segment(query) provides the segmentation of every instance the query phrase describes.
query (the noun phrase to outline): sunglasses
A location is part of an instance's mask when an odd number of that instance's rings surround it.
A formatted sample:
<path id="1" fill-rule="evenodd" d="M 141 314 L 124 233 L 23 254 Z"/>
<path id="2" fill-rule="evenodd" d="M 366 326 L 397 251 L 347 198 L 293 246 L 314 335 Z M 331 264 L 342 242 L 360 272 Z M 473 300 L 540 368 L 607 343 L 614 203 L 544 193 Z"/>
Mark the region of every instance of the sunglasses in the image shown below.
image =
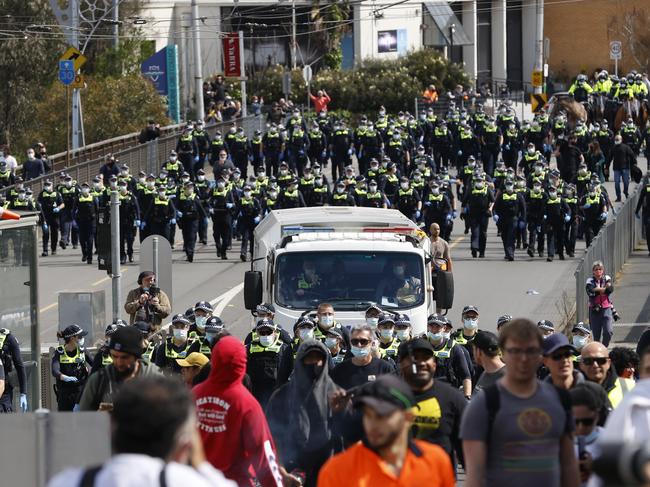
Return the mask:
<path id="1" fill-rule="evenodd" d="M 355 346 L 362 347 L 363 347 L 367 346 L 370 342 L 370 340 L 368 339 L 351 339 L 351 344 Z"/>
<path id="2" fill-rule="evenodd" d="M 583 363 L 587 366 L 591 366 L 595 363 L 596 363 L 600 366 L 602 366 L 606 364 L 609 359 L 608 357 L 588 357 L 582 359 L 582 363 Z"/>
<path id="3" fill-rule="evenodd" d="M 592 426 L 595 422 L 595 418 L 575 418 L 575 422 L 577 426 L 581 424 L 588 427 L 588 426 Z"/>
<path id="4" fill-rule="evenodd" d="M 566 351 L 566 352 L 554 354 L 551 355 L 551 359 L 555 361 L 560 361 L 572 358 L 574 356 L 573 355 L 570 351 Z"/>

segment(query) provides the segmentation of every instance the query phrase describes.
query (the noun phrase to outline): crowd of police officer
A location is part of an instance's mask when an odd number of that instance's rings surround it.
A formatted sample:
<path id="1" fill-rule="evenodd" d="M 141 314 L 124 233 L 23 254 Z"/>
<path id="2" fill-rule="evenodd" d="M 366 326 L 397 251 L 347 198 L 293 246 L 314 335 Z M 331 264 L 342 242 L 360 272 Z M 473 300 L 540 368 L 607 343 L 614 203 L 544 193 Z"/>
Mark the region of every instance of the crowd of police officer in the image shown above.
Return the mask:
<path id="1" fill-rule="evenodd" d="M 468 110 L 452 101 L 445 116 L 438 117 L 431 107 L 414 116 L 405 111 L 390 116 L 382 107 L 376 117 L 361 117 L 355 126 L 324 111 L 308 121 L 296 108 L 283 124 L 270 123 L 264 134 L 258 130 L 251 134 L 234 124 L 225 132 L 210 136 L 201 121 L 186 126 L 158 174 L 133 174 L 111 155 L 91 183 L 80 183 L 64 173 L 57 184 L 46 180 L 43 191 L 35 197 L 19 178 L 7 193 L 5 205 L 11 209 L 40 211 L 43 234 L 43 257 L 69 245 L 81 246 L 83 262 L 92 263 L 98 215 L 109 206 L 111 190 L 120 192 L 121 262 L 133 261 L 133 244 L 138 232 L 140 240 L 157 233 L 174 244 L 177 227 L 181 229 L 187 261 L 193 261 L 197 241 L 207 245 L 210 220 L 218 257 L 226 259 L 234 237 L 241 241 L 240 256 L 244 262 L 253 249 L 253 229 L 266 214 L 275 209 L 330 205 L 396 208 L 428 230 L 433 222 L 440 226 L 442 238 L 448 240 L 457 217 L 464 221 L 464 233 L 471 233 L 471 256 L 484 258 L 490 218 L 496 224 L 503 243 L 505 260 L 513 260 L 515 249 L 525 249 L 530 257 L 547 255 L 547 259 L 573 257 L 578 237 L 589 245 L 614 207 L 602 183 L 609 178 L 609 168 L 617 137 L 637 153 L 643 144 L 650 148 L 650 127 L 639 129 L 630 118 L 615 135 L 606 120 L 589 125 L 580 121 L 571 129 L 564 112 L 552 118 L 543 109 L 530 121 L 519 121 L 510 105 L 501 105 L 492 117 L 478 104 Z M 587 88 L 581 75 L 570 91 L 578 97 Z M 591 154 L 595 145 L 600 147 L 601 158 Z M 598 85 L 604 90 L 611 80 L 609 76 Z M 206 174 L 205 163 L 212 167 L 213 179 Z M 552 155 L 558 161 L 554 170 L 549 165 Z M 330 180 L 324 172 L 331 165 Z"/>

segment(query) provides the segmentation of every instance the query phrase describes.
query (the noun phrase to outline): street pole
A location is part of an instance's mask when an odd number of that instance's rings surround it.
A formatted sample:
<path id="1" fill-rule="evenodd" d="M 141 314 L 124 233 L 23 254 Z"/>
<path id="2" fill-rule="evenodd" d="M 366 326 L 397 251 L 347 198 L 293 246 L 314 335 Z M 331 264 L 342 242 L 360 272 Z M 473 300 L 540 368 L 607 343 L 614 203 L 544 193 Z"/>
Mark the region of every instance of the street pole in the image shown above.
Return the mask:
<path id="1" fill-rule="evenodd" d="M 112 16 L 113 24 L 112 28 L 113 32 L 113 46 L 116 50 L 119 46 L 119 0 L 112 0 Z"/>
<path id="2" fill-rule="evenodd" d="M 120 206 L 119 193 L 116 191 L 111 191 L 110 199 L 111 209 L 111 266 L 112 272 L 111 276 L 112 280 L 112 315 L 114 321 L 120 318 L 121 290 L 120 248 Z"/>
<path id="3" fill-rule="evenodd" d="M 158 276 L 159 264 L 159 237 L 154 235 L 152 243 L 152 254 L 153 266 L 152 270 L 157 279 Z"/>
<path id="4" fill-rule="evenodd" d="M 80 148 L 81 121 L 80 112 L 81 99 L 80 96 L 80 90 L 75 88 L 72 92 L 72 150 L 75 151 Z M 70 0 L 71 26 L 72 46 L 78 49 L 79 47 L 79 27 L 80 23 L 79 14 L 79 7 L 78 0 Z"/>
<path id="5" fill-rule="evenodd" d="M 201 45 L 199 22 L 199 10 L 197 0 L 192 0 L 191 3 L 192 13 L 193 31 L 194 53 L 195 64 L 194 69 L 195 84 L 196 118 L 199 119 L 204 119 L 205 113 L 203 98 L 203 83 L 202 68 Z"/>
<path id="6" fill-rule="evenodd" d="M 67 136 L 66 137 L 66 167 L 70 167 L 70 106 L 70 90 L 69 86 L 66 86 L 66 132 Z"/>
<path id="7" fill-rule="evenodd" d="M 245 75 L 245 64 L 244 41 L 244 32 L 239 30 L 238 34 L 239 42 L 240 64 L 240 74 L 241 82 L 240 80 L 241 96 L 241 111 L 242 117 L 247 117 L 247 100 Z"/>
<path id="8" fill-rule="evenodd" d="M 295 0 L 292 0 L 292 34 L 291 53 L 292 69 L 295 70 L 297 66 L 297 43 L 296 36 L 297 38 L 296 27 L 297 29 L 296 22 L 296 7 Z"/>
<path id="9" fill-rule="evenodd" d="M 543 58 L 544 32 L 543 34 L 544 26 L 544 0 L 536 0 L 536 48 L 535 71 L 542 72 L 544 63 Z M 534 93 L 541 94 L 544 86 L 534 87 Z"/>
<path id="10" fill-rule="evenodd" d="M 191 89 L 189 80 L 190 62 L 189 50 L 190 50 L 188 41 L 189 37 L 188 32 L 191 25 L 191 15 L 187 13 L 183 13 L 181 19 L 182 34 L 181 41 L 182 63 L 182 71 L 181 69 L 183 92 L 183 107 L 182 116 L 183 120 L 188 120 L 188 113 L 191 97 Z"/>
<path id="11" fill-rule="evenodd" d="M 453 22 L 450 26 L 450 43 L 449 62 L 453 62 L 453 53 L 454 41 L 453 37 L 455 32 L 455 25 Z"/>

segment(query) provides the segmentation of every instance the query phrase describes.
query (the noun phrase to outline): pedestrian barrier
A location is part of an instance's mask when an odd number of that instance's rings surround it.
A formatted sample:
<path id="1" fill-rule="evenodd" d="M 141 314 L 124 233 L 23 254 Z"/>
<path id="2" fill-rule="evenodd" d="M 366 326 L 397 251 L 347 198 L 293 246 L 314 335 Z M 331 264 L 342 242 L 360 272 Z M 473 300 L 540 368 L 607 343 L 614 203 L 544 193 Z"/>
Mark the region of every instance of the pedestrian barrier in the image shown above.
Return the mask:
<path id="1" fill-rule="evenodd" d="M 642 228 L 641 221 L 635 217 L 635 209 L 641 194 L 639 185 L 636 190 L 626 201 L 613 219 L 604 225 L 589 247 L 580 261 L 574 274 L 576 282 L 576 321 L 588 321 L 588 298 L 585 291 L 586 280 L 592 275 L 592 262 L 599 260 L 603 262 L 605 268 L 605 272 L 613 277 L 619 272 L 639 241 L 642 237 Z M 615 294 L 613 300 L 615 304 Z"/>
<path id="2" fill-rule="evenodd" d="M 31 188 L 35 195 L 39 194 L 46 180 L 56 181 L 63 172 L 67 173 L 75 180 L 79 182 L 89 182 L 98 174 L 106 155 L 113 154 L 121 164 L 129 165 L 131 175 L 136 175 L 140 171 L 157 174 L 160 166 L 166 161 L 170 151 L 176 147 L 181 125 L 176 125 L 159 138 L 144 144 L 137 144 L 137 134 L 132 134 L 100 143 L 100 148 L 77 151 L 73 160 L 80 161 L 76 164 L 66 167 L 60 163 L 60 154 L 56 154 L 57 162 L 52 166 L 56 169 L 43 176 L 26 182 L 25 186 Z M 262 130 L 264 121 L 262 116 L 250 116 L 231 121 L 218 123 L 206 126 L 206 130 L 212 137 L 217 130 L 224 131 L 233 124 L 244 127 L 247 133 L 251 134 L 256 130 Z M 83 156 L 77 154 L 85 154 L 86 160 L 79 159 Z M 117 151 L 112 149 L 118 147 Z"/>

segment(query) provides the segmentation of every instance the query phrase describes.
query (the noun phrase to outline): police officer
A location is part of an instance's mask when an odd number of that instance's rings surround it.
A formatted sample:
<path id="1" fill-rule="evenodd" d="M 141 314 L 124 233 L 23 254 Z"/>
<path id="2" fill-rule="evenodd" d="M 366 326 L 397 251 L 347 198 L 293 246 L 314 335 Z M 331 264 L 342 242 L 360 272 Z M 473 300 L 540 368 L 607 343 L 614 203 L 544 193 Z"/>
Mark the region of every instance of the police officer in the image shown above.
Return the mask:
<path id="1" fill-rule="evenodd" d="M 280 192 L 279 201 L 279 209 L 296 208 L 306 206 L 304 198 L 302 194 L 298 189 L 298 181 L 294 178 L 290 178 L 287 182 L 286 188 Z M 279 178 L 278 181 L 280 183 Z"/>
<path id="2" fill-rule="evenodd" d="M 61 239 L 59 243 L 62 249 L 65 249 L 70 242 L 72 229 L 73 225 L 76 226 L 74 219 L 74 213 L 75 201 L 78 195 L 78 188 L 74 185 L 74 181 L 70 175 L 65 176 L 63 184 L 59 188 L 59 192 L 63 201 L 64 205 L 60 212 L 61 234 Z M 76 249 L 77 244 L 74 238 L 72 238 L 73 248 Z"/>
<path id="3" fill-rule="evenodd" d="M 164 373 L 168 374 L 175 373 L 180 374 L 180 367 L 175 360 L 179 358 L 184 358 L 188 355 L 190 346 L 192 343 L 189 339 L 189 334 L 190 322 L 183 314 L 176 314 L 172 319 L 170 330 L 172 335 L 167 337 L 164 342 L 159 345 L 154 353 L 154 362 Z"/>
<path id="4" fill-rule="evenodd" d="M 244 179 L 247 179 L 250 148 L 250 143 L 246 135 L 243 127 L 238 127 L 236 130 L 236 134 L 228 139 L 229 152 L 235 165 L 240 171 Z"/>
<path id="5" fill-rule="evenodd" d="M 0 189 L 13 185 L 15 181 L 14 175 L 8 167 L 6 160 L 3 159 L 0 163 Z"/>
<path id="6" fill-rule="evenodd" d="M 273 391 L 278 387 L 286 383 L 293 369 L 293 358 L 291 346 L 281 340 L 279 330 L 272 320 L 267 318 L 257 321 L 253 340 L 247 345 L 247 373 L 251 382 L 252 394 L 264 408 Z"/>
<path id="7" fill-rule="evenodd" d="M 346 190 L 346 186 L 343 181 L 339 181 L 336 183 L 335 190 L 330 197 L 329 206 L 355 206 L 355 200 L 353 196 Z"/>
<path id="8" fill-rule="evenodd" d="M 96 218 L 99 210 L 98 201 L 91 193 L 88 183 L 82 183 L 80 192 L 74 202 L 74 217 L 79 227 L 81 250 L 82 248 L 82 261 L 92 265 L 93 245 L 96 229 Z"/>
<path id="9" fill-rule="evenodd" d="M 307 202 L 308 206 L 322 207 L 328 204 L 330 200 L 330 194 L 329 187 L 325 180 L 323 173 L 314 176 L 314 184 L 309 198 Z"/>
<path id="10" fill-rule="evenodd" d="M 300 344 L 306 341 L 314 339 L 314 332 L 317 324 L 308 316 L 301 316 L 295 323 L 293 329 L 294 337 L 292 343 L 292 358 L 295 360 Z"/>
<path id="11" fill-rule="evenodd" d="M 199 226 L 199 220 L 207 220 L 208 214 L 205 210 L 199 198 L 194 191 L 194 183 L 188 181 L 184 186 L 183 191 L 177 201 L 177 211 L 176 215 L 180 222 L 183 235 L 183 243 L 188 262 L 193 262 L 195 248 Z"/>
<path id="12" fill-rule="evenodd" d="M 443 167 L 448 167 L 451 162 L 451 153 L 454 143 L 451 131 L 448 129 L 447 124 L 443 119 L 435 128 L 433 132 L 432 145 L 435 164 L 435 167 L 439 169 Z"/>
<path id="13" fill-rule="evenodd" d="M 7 379 L 7 375 L 15 369 L 18 381 L 20 392 L 20 408 L 24 413 L 28 408 L 27 399 L 26 376 L 21 354 L 19 343 L 14 335 L 7 328 L 0 328 L 0 357 L 5 375 L 5 385 L 4 390 L 0 398 L 0 413 L 8 413 L 13 411 L 13 386 Z"/>
<path id="14" fill-rule="evenodd" d="M 345 348 L 342 332 L 334 327 L 325 333 L 325 338 L 323 342 L 330 352 L 332 366 L 337 365 L 345 360 L 348 352 Z"/>
<path id="15" fill-rule="evenodd" d="M 176 211 L 174 205 L 168 198 L 166 189 L 162 186 L 158 186 L 157 190 L 157 194 L 152 203 L 145 213 L 141 223 L 141 228 L 147 229 L 147 235 L 159 235 L 165 238 L 172 243 L 170 232 L 170 225 L 176 225 L 175 215 Z"/>
<path id="16" fill-rule="evenodd" d="M 563 200 L 555 187 L 550 187 L 548 193 L 548 199 L 546 200 L 544 217 L 547 240 L 547 261 L 552 262 L 556 251 L 559 255 L 560 260 L 564 260 L 564 228 L 565 224 L 570 222 L 571 217 L 571 213 L 566 201 Z"/>
<path id="17" fill-rule="evenodd" d="M 109 344 L 110 338 L 115 331 L 120 327 L 128 325 L 124 320 L 118 319 L 106 327 L 105 334 L 105 342 L 98 349 L 93 359 L 92 363 L 91 374 L 112 363 L 114 363 L 110 354 Z"/>
<path id="18" fill-rule="evenodd" d="M 217 255 L 223 260 L 227 260 L 227 250 L 231 243 L 232 216 L 235 209 L 235 201 L 231 190 L 226 187 L 226 183 L 224 179 L 220 177 L 213 188 L 209 202 L 209 212 L 212 218 L 213 228 L 213 236 L 217 251 Z"/>
<path id="19" fill-rule="evenodd" d="M 203 120 L 198 120 L 192 133 L 192 136 L 196 144 L 196 151 L 192 174 L 195 179 L 198 171 L 203 169 L 205 161 L 211 146 L 211 142 L 209 134 L 204 129 L 204 124 Z M 189 171 L 189 168 L 185 169 Z"/>
<path id="20" fill-rule="evenodd" d="M 569 94 L 574 96 L 575 100 L 579 102 L 587 102 L 589 97 L 593 91 L 593 88 L 589 84 L 587 80 L 587 76 L 583 74 L 579 74 L 571 86 L 568 91 Z"/>
<path id="21" fill-rule="evenodd" d="M 405 176 L 400 179 L 400 188 L 397 193 L 396 204 L 397 209 L 413 221 L 419 221 L 420 217 L 421 217 L 422 203 L 421 197 L 418 191 L 411 187 L 410 182 Z"/>
<path id="22" fill-rule="evenodd" d="M 351 135 L 344 122 L 342 121 L 338 121 L 334 123 L 332 135 L 329 140 L 330 144 L 330 151 L 332 162 L 332 180 L 336 181 L 339 176 L 343 173 L 343 168 L 350 164 L 350 156 L 354 151 Z"/>
<path id="23" fill-rule="evenodd" d="M 225 325 L 221 318 L 217 316 L 208 316 L 206 320 L 204 328 L 205 334 L 201 336 L 196 336 L 193 340 L 188 351 L 188 355 L 194 352 L 201 353 L 210 359 L 211 353 L 217 337 L 224 329 Z"/>
<path id="24" fill-rule="evenodd" d="M 574 257 L 577 235 L 577 229 L 579 224 L 578 207 L 578 199 L 576 193 L 576 187 L 572 184 L 567 184 L 564 188 L 563 200 L 566 203 L 570 213 L 570 220 L 564 224 L 564 245 L 566 252 L 569 257 Z"/>
<path id="25" fill-rule="evenodd" d="M 484 258 L 487 238 L 487 229 L 494 202 L 494 195 L 483 177 L 479 177 L 473 184 L 473 187 L 468 189 L 463 196 L 463 209 L 465 216 L 468 220 L 471 231 L 471 249 L 472 257 L 477 257 Z"/>
<path id="26" fill-rule="evenodd" d="M 48 256 L 48 242 L 51 243 L 52 256 L 56 254 L 59 226 L 59 216 L 60 212 L 64 207 L 64 203 L 60 194 L 54 190 L 53 184 L 51 180 L 46 180 L 43 189 L 37 199 L 40 208 L 42 213 L 43 247 L 42 257 Z"/>
<path id="27" fill-rule="evenodd" d="M 217 130 L 215 133 L 210 145 L 210 165 L 214 166 L 219 159 L 221 153 L 223 150 L 227 158 L 228 150 L 227 145 L 220 130 Z"/>
<path id="28" fill-rule="evenodd" d="M 206 301 L 198 301 L 192 309 L 191 318 L 189 317 L 187 311 L 185 315 L 191 322 L 188 336 L 191 341 L 205 336 L 206 324 L 209 318 L 212 317 L 213 309 L 212 305 Z"/>
<path id="29" fill-rule="evenodd" d="M 395 320 L 392 315 L 382 313 L 379 317 L 379 319 L 376 332 L 379 343 L 378 350 L 381 358 L 385 360 L 392 361 L 396 366 L 397 356 L 397 352 L 400 342 L 395 336 Z"/>
<path id="30" fill-rule="evenodd" d="M 285 142 L 276 125 L 272 124 L 269 129 L 262 138 L 262 142 L 267 174 L 277 176 L 279 168 L 280 156 L 285 150 Z"/>
<path id="31" fill-rule="evenodd" d="M 173 177 L 177 182 L 180 179 L 177 177 L 185 171 L 192 171 L 195 155 L 198 154 L 198 149 L 197 142 L 193 136 L 193 132 L 194 128 L 191 124 L 187 124 L 184 129 L 177 142 L 176 151 L 178 155 L 178 159 L 182 165 L 182 168 L 178 167 L 178 172 L 173 176 L 170 173 L 169 177 Z"/>
<path id="32" fill-rule="evenodd" d="M 503 191 L 498 194 L 495 201 L 493 218 L 500 231 L 505 254 L 505 260 L 510 261 L 514 261 L 515 243 L 515 233 L 518 223 L 526 220 L 526 204 L 523 195 L 515 192 L 514 181 L 507 180 Z"/>
<path id="33" fill-rule="evenodd" d="M 364 197 L 361 202 L 360 206 L 366 207 L 381 208 L 387 208 L 387 201 L 386 197 L 383 192 L 379 190 L 377 181 L 375 179 L 371 179 L 368 185 L 368 189 Z"/>
<path id="34" fill-rule="evenodd" d="M 447 382 L 454 388 L 462 388 L 466 398 L 471 397 L 472 385 L 471 368 L 466 355 L 462 349 L 453 338 L 447 338 L 444 331 L 447 322 L 443 315 L 433 314 L 427 318 L 427 330 L 426 337 L 434 349 L 434 354 L 436 362 L 436 366 L 435 377 Z"/>
<path id="35" fill-rule="evenodd" d="M 429 229 L 432 223 L 437 223 L 441 229 L 446 228 L 453 217 L 452 207 L 448 196 L 443 192 L 441 192 L 439 184 L 432 180 L 430 184 L 425 191 L 423 199 L 425 229 Z"/>
<path id="36" fill-rule="evenodd" d="M 238 227 L 241 234 L 241 245 L 240 258 L 242 262 L 246 262 L 248 251 L 252 257 L 254 245 L 254 229 L 261 219 L 261 206 L 258 200 L 252 196 L 252 188 L 248 185 L 246 185 L 239 203 Z"/>
<path id="37" fill-rule="evenodd" d="M 51 366 L 52 375 L 56 378 L 55 390 L 57 398 L 58 411 L 72 411 L 74 406 L 78 404 L 83 388 L 88 377 L 92 361 L 84 348 L 84 337 L 88 334 L 77 325 L 73 324 L 67 327 L 61 332 L 57 332 L 57 337 L 64 340 L 64 345 L 57 347 L 52 357 Z"/>
<path id="38" fill-rule="evenodd" d="M 599 232 L 606 220 L 608 215 L 606 202 L 603 193 L 598 193 L 596 186 L 592 184 L 589 189 L 589 192 L 580 199 L 579 205 L 579 209 L 582 214 L 584 225 L 585 244 L 588 249 L 593 239 Z"/>
<path id="39" fill-rule="evenodd" d="M 289 161 L 289 166 L 292 171 L 298 175 L 303 174 L 303 170 L 307 163 L 307 154 L 309 147 L 309 139 L 307 135 L 300 124 L 296 124 L 293 129 L 287 142 L 288 157 Z"/>
<path id="40" fill-rule="evenodd" d="M 503 137 L 499 128 L 497 127 L 496 122 L 491 116 L 487 120 L 487 124 L 481 134 L 481 153 L 483 160 L 485 170 L 488 175 L 493 176 L 494 169 L 500 152 L 503 141 Z"/>

